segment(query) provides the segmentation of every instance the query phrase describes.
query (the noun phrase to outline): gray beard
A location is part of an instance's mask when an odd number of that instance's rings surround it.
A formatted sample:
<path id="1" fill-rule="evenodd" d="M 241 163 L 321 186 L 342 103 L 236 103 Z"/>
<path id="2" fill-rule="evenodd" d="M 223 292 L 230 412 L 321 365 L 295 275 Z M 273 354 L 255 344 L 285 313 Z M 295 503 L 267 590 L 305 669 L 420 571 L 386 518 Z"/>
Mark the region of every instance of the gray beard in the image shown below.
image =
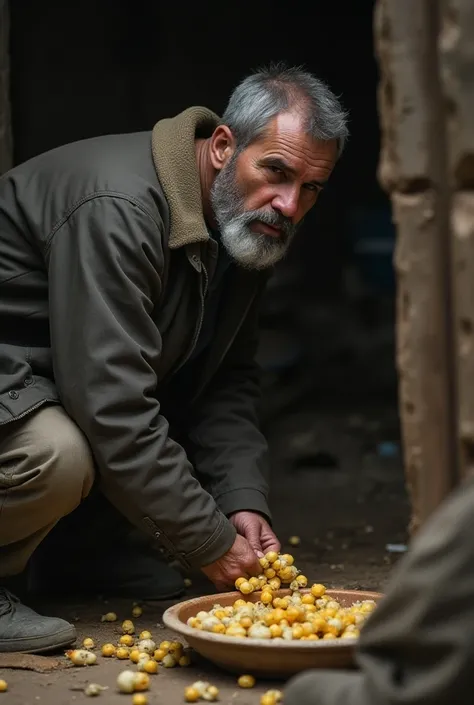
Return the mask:
<path id="1" fill-rule="evenodd" d="M 227 252 L 239 265 L 248 269 L 262 270 L 271 267 L 284 258 L 297 231 L 298 226 L 293 225 L 289 219 L 275 211 L 260 210 L 244 211 L 244 198 L 236 183 L 236 153 L 230 161 L 217 175 L 212 186 L 210 196 L 211 204 L 219 229 L 221 241 Z M 259 221 L 268 225 L 281 228 L 281 233 L 279 237 L 273 237 L 253 232 L 249 227 L 254 221 Z"/>

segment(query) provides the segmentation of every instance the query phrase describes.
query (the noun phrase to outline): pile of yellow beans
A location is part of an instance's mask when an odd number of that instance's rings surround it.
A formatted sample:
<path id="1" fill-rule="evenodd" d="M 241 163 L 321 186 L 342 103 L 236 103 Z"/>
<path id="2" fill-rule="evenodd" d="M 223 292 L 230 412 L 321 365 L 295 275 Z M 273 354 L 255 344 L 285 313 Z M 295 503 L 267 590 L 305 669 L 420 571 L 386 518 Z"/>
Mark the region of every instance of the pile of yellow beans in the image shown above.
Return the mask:
<path id="1" fill-rule="evenodd" d="M 372 599 L 359 602 L 345 608 L 336 600 L 327 595 L 325 585 L 315 583 L 307 590 L 308 579 L 296 569 L 292 555 L 271 552 L 259 560 L 264 571 L 261 575 L 249 579 L 239 578 L 236 582 L 236 588 L 244 595 L 260 592 L 259 599 L 255 602 L 238 599 L 230 606 L 215 605 L 210 611 L 201 611 L 187 621 L 188 627 L 231 637 L 244 637 L 256 639 L 310 640 L 357 639 L 363 624 L 377 605 Z M 292 593 L 284 597 L 276 596 L 277 591 L 287 584 Z"/>

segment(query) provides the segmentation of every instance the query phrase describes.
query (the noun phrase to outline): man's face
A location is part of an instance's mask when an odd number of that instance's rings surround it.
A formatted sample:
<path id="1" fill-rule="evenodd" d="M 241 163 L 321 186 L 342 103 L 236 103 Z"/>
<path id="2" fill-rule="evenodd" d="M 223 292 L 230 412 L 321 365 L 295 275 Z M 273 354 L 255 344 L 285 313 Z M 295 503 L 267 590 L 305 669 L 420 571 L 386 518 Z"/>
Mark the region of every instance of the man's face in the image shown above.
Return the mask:
<path id="1" fill-rule="evenodd" d="M 335 165 L 337 149 L 336 142 L 315 141 L 304 132 L 302 121 L 299 115 L 284 113 L 273 119 L 264 135 L 239 154 L 232 153 L 215 178 L 211 191 L 211 204 L 220 230 L 222 242 L 231 256 L 241 265 L 253 269 L 262 269 L 272 266 L 285 255 L 292 240 L 305 215 L 314 205 L 322 188 L 329 177 Z"/>

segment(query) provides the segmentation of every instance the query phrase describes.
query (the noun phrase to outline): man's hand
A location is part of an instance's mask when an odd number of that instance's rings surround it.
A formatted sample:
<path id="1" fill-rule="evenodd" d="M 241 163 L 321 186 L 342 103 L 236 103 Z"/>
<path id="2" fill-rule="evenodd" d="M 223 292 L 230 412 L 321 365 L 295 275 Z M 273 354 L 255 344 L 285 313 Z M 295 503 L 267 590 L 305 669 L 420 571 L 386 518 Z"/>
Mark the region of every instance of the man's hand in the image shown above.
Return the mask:
<path id="1" fill-rule="evenodd" d="M 237 535 L 233 545 L 229 551 L 221 558 L 210 565 L 202 567 L 202 570 L 206 575 L 214 584 L 219 591 L 224 591 L 234 584 L 238 577 L 249 577 L 261 573 L 261 567 L 257 557 L 254 551 L 247 540 L 241 536 Z"/>
<path id="2" fill-rule="evenodd" d="M 230 520 L 240 535 L 246 538 L 252 548 L 258 557 L 261 557 L 270 551 L 274 551 L 278 553 L 281 549 L 281 545 L 268 523 L 262 516 L 254 512 L 248 511 L 239 511 L 230 516 Z"/>

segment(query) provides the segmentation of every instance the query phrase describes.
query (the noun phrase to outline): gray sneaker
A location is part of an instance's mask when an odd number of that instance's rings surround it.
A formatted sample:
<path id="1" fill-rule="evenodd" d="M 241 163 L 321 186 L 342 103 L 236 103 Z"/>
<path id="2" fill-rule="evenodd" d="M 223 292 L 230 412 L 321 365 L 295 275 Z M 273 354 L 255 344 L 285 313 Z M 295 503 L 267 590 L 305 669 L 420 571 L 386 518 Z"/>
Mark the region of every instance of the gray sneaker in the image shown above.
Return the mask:
<path id="1" fill-rule="evenodd" d="M 58 650 L 72 644 L 76 638 L 76 632 L 75 627 L 62 619 L 42 616 L 20 602 L 18 598 L 5 589 L 0 588 L 0 652 L 39 653 L 49 651 Z"/>

